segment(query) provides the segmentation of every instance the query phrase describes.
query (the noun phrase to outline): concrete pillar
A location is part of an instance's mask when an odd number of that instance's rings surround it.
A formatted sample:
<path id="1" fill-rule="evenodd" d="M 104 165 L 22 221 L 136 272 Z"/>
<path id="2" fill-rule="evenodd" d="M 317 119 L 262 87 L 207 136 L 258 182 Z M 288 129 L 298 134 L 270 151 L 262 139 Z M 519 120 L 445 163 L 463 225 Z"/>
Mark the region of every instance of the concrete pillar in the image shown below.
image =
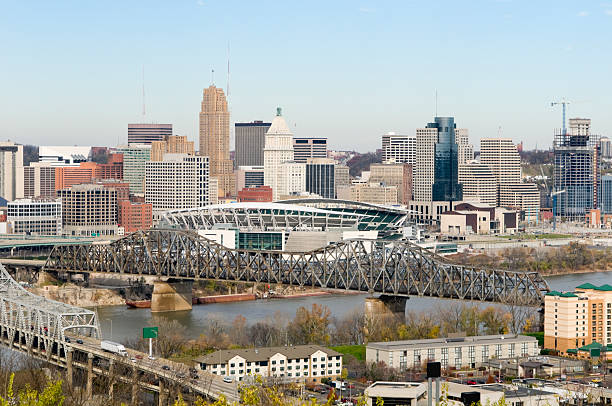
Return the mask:
<path id="1" fill-rule="evenodd" d="M 67 346 L 65 354 L 66 358 L 67 378 L 67 382 L 70 387 L 72 387 L 73 383 L 73 364 L 72 366 L 73 353 L 72 348 L 68 347 Z"/>
<path id="2" fill-rule="evenodd" d="M 192 292 L 193 282 L 166 282 L 156 281 L 154 284 L 151 303 L 151 312 L 162 312 L 177 311 L 192 310 Z"/>
<path id="3" fill-rule="evenodd" d="M 139 392 L 138 381 L 138 372 L 137 370 L 134 366 L 132 369 L 132 374 L 133 378 L 131 396 L 131 404 L 134 405 L 138 405 L 138 396 Z"/>
<path id="4" fill-rule="evenodd" d="M 91 399 L 93 394 L 93 359 L 94 357 L 92 353 L 88 354 L 87 365 L 87 374 L 86 391 L 86 395 L 87 399 Z"/>
<path id="5" fill-rule="evenodd" d="M 405 319 L 405 310 L 408 297 L 400 296 L 381 295 L 379 298 L 365 298 L 365 313 L 366 317 L 373 318 L 383 316 L 396 316 Z"/>
<path id="6" fill-rule="evenodd" d="M 166 398 L 165 387 L 164 382 L 162 378 L 160 378 L 159 381 L 159 387 L 158 402 L 158 406 L 166 406 L 167 401 Z"/>
<path id="7" fill-rule="evenodd" d="M 109 397 L 111 401 L 111 403 L 114 399 L 114 388 L 115 384 L 114 373 L 114 360 L 111 359 L 109 362 L 108 378 L 109 382 Z"/>

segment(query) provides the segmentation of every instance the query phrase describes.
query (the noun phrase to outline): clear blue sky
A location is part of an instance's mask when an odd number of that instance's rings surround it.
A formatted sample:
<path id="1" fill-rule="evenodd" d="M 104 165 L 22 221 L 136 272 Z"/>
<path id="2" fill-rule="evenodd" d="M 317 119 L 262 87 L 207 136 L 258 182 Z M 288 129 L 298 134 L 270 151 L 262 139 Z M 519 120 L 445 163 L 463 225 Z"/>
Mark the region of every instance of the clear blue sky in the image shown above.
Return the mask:
<path id="1" fill-rule="evenodd" d="M 480 137 L 496 136 L 500 125 L 503 135 L 525 143 L 527 148 L 550 146 L 554 128 L 561 126 L 561 109 L 549 106 L 551 101 L 565 96 L 577 103 L 569 105 L 569 116 L 591 117 L 594 131 L 608 136 L 612 129 L 610 98 L 612 91 L 612 2 L 562 1 L 255 1 L 209 0 L 169 1 L 2 1 L 0 8 L 0 118 L 3 139 L 39 144 L 115 145 L 126 139 L 127 123 L 141 121 L 141 69 L 145 65 L 147 121 L 173 123 L 176 133 L 196 139 L 202 89 L 211 83 L 211 68 L 215 68 L 215 84 L 226 88 L 227 48 L 229 41 L 231 56 L 230 107 L 233 121 L 271 120 L 279 105 L 297 136 L 327 136 L 333 148 L 367 150 L 380 149 L 380 136 L 386 132 L 412 133 L 434 117 L 434 93 L 438 90 L 438 115 L 454 115 L 459 126 L 468 128 L 477 150 Z"/>

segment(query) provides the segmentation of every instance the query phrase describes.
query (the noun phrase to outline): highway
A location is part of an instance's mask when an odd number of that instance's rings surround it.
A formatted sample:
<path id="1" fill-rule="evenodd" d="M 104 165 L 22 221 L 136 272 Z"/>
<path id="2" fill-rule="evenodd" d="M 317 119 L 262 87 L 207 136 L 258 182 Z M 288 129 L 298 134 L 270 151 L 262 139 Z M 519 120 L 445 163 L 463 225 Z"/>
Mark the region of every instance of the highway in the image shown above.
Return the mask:
<path id="1" fill-rule="evenodd" d="M 185 364 L 161 358 L 149 359 L 147 354 L 132 349 L 126 348 L 129 355 L 129 359 L 137 369 L 164 378 L 169 382 L 173 382 L 198 394 L 210 396 L 217 398 L 219 394 L 224 395 L 228 402 L 238 402 L 239 398 L 238 389 L 236 381 L 226 384 L 221 376 L 211 374 L 197 369 L 198 379 L 191 379 L 189 369 Z M 125 363 L 129 360 L 124 357 L 104 351 L 100 347 L 100 340 L 88 337 L 83 337 L 71 336 L 69 346 L 76 350 L 102 357 L 108 359 L 112 359 L 118 363 Z M 76 343 L 77 338 L 82 340 L 83 344 Z M 169 369 L 162 369 L 164 365 Z"/>

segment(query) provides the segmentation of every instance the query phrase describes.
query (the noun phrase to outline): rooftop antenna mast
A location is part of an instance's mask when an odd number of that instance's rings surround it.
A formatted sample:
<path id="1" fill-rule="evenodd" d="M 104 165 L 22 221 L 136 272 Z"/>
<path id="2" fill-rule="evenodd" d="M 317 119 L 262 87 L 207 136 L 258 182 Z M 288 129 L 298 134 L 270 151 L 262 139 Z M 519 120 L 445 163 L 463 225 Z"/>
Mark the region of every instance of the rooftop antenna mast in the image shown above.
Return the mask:
<path id="1" fill-rule="evenodd" d="M 435 117 L 439 116 L 438 115 L 438 99 L 437 88 L 435 91 Z"/>
<path id="2" fill-rule="evenodd" d="M 211 69 L 211 82 L 214 87 L 214 69 Z"/>
<path id="3" fill-rule="evenodd" d="M 230 44 L 228 40 L 227 55 L 227 88 L 226 86 L 227 93 L 227 97 L 229 100 L 230 90 Z"/>
<path id="4" fill-rule="evenodd" d="M 146 114 L 145 101 L 145 70 L 144 65 L 143 63 L 142 70 L 142 114 L 144 118 Z"/>

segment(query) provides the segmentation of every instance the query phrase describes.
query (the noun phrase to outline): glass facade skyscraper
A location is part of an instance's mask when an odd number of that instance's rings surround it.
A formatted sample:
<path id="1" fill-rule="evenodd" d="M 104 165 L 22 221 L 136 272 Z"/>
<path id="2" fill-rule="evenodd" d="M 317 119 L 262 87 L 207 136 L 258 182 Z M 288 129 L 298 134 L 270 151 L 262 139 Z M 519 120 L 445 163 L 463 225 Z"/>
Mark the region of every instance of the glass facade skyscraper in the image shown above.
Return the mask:
<path id="1" fill-rule="evenodd" d="M 455 133 L 456 125 L 453 117 L 435 117 L 434 122 L 427 125 L 427 128 L 436 128 L 438 131 L 438 139 L 434 147 L 434 182 L 432 186 L 432 201 L 461 201 L 463 198 L 462 189 L 462 185 L 458 183 L 458 146 L 455 139 Z"/>

